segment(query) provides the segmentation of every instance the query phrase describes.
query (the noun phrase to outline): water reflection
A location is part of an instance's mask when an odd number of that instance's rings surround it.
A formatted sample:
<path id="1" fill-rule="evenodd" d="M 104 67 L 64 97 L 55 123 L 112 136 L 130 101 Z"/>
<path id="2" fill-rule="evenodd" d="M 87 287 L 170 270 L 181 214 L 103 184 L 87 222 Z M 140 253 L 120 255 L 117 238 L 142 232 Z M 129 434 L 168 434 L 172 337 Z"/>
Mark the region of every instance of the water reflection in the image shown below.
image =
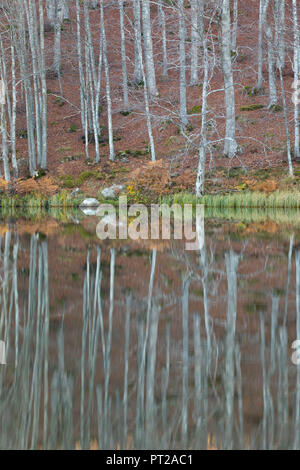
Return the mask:
<path id="1" fill-rule="evenodd" d="M 200 252 L 185 252 L 183 244 L 173 242 L 166 248 L 155 246 L 150 249 L 132 245 L 107 245 L 66 237 L 20 234 L 15 228 L 3 230 L 0 245 L 1 264 L 0 335 L 6 346 L 6 365 L 0 365 L 0 448 L 84 449 L 179 448 L 264 448 L 300 448 L 300 367 L 291 362 L 291 343 L 300 336 L 300 253 L 293 233 L 286 239 L 249 237 L 238 241 L 225 225 L 209 234 Z"/>

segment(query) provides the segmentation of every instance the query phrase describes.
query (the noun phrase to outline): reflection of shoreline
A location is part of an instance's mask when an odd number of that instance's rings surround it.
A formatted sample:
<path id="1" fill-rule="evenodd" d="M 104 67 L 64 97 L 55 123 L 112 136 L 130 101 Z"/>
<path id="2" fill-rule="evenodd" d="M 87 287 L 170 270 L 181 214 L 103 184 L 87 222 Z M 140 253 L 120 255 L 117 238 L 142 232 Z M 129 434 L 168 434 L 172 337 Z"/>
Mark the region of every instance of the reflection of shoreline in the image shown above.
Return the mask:
<path id="1" fill-rule="evenodd" d="M 290 251 L 287 243 L 279 239 L 249 238 L 247 242 L 237 239 L 236 233 L 214 221 L 206 232 L 206 243 L 200 253 L 186 253 L 183 243 L 173 241 L 167 250 L 149 250 L 149 244 L 136 244 L 94 243 L 81 231 L 69 232 L 71 226 L 62 224 L 59 236 L 20 235 L 10 223 L 11 232 L 2 233 L 0 254 L 2 283 L 0 287 L 1 337 L 6 339 L 10 367 L 0 368 L 1 395 L 0 400 L 0 447 L 86 448 L 91 445 L 101 448 L 121 447 L 206 448 L 211 441 L 218 448 L 269 447 L 299 445 L 293 430 L 298 421 L 293 404 L 295 369 L 286 350 L 295 335 L 295 283 L 300 264 L 294 252 L 298 236 L 290 237 Z M 283 318 L 287 291 L 289 300 L 287 322 Z"/>

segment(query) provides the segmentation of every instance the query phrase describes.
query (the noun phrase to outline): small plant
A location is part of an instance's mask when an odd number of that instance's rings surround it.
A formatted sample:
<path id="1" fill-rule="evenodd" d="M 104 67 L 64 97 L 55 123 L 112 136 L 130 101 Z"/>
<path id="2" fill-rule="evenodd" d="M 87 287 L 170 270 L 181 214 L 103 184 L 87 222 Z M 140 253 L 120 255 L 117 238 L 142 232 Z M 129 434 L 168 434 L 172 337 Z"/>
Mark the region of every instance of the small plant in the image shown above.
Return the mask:
<path id="1" fill-rule="evenodd" d="M 128 116 L 133 112 L 130 110 L 124 110 L 120 111 L 120 113 L 121 115 L 126 117 L 127 116 Z"/>
<path id="2" fill-rule="evenodd" d="M 252 111 L 259 110 L 264 108 L 264 105 L 260 104 L 250 104 L 252 105 L 247 105 L 240 108 L 240 111 Z"/>
<path id="3" fill-rule="evenodd" d="M 265 95 L 265 89 L 263 88 L 252 87 L 248 85 L 245 85 L 243 88 L 243 93 L 250 97 L 254 96 L 258 96 Z"/>
<path id="4" fill-rule="evenodd" d="M 59 107 L 63 107 L 65 105 L 65 101 L 61 98 L 59 97 L 57 97 L 54 102 L 55 105 L 56 103 Z"/>
<path id="5" fill-rule="evenodd" d="M 67 152 L 72 150 L 72 147 L 68 146 L 63 146 L 58 148 L 57 147 L 56 152 L 62 153 L 63 152 Z"/>
<path id="6" fill-rule="evenodd" d="M 190 115 L 196 114 L 200 114 L 202 111 L 202 105 L 197 105 L 193 106 L 190 110 L 189 108 L 188 113 Z"/>
<path id="7" fill-rule="evenodd" d="M 78 129 L 76 124 L 74 123 L 73 122 L 67 130 L 68 133 L 73 133 L 77 132 Z"/>
<path id="8" fill-rule="evenodd" d="M 271 111 L 275 113 L 280 112 L 284 111 L 283 110 L 282 106 L 278 104 L 274 104 L 268 109 Z"/>
<path id="9" fill-rule="evenodd" d="M 28 134 L 27 129 L 22 129 L 17 132 L 17 136 L 22 139 L 26 139 L 28 138 Z"/>

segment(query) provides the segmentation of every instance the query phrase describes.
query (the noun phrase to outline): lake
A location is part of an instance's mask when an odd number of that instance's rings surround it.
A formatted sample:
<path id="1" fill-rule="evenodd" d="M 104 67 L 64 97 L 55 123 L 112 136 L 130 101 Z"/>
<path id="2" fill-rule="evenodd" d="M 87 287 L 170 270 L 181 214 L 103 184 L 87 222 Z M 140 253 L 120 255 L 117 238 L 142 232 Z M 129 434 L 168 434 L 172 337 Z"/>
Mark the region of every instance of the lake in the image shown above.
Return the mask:
<path id="1" fill-rule="evenodd" d="M 20 214 L 4 213 L 0 220 L 0 397 L 0 449 L 223 449 L 300 449 L 300 369 L 295 340 L 300 339 L 300 221 L 298 212 L 278 212 L 266 213 L 252 211 L 226 214 L 210 211 L 205 217 L 205 241 L 201 250 L 186 251 L 184 242 L 179 240 L 137 241 L 100 241 L 96 235 L 97 217 L 86 217 L 78 211 L 73 213 Z"/>

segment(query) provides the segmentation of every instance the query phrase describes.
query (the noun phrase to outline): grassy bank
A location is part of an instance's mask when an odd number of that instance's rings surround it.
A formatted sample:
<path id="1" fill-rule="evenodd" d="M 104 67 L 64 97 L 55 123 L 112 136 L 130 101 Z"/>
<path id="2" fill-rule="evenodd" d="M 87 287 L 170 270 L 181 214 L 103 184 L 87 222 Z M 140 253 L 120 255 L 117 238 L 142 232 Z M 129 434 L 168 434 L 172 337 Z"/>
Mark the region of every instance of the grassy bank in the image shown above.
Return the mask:
<path id="1" fill-rule="evenodd" d="M 207 194 L 197 199 L 194 194 L 187 192 L 181 192 L 162 197 L 158 197 L 151 202 L 160 203 L 165 203 L 169 205 L 176 203 L 181 205 L 186 204 L 194 204 L 199 203 L 204 204 L 206 208 L 216 208 L 220 210 L 228 208 L 239 209 L 247 208 L 266 209 L 300 209 L 300 192 L 284 191 L 275 191 L 271 193 L 267 193 L 255 191 L 243 191 L 239 192 L 233 192 L 224 194 Z M 22 196 L 16 195 L 12 196 L 2 195 L 0 198 L 0 206 L 2 209 L 9 208 L 42 208 L 46 209 L 58 207 L 59 208 L 78 208 L 80 204 L 88 195 L 73 196 L 66 191 L 62 191 L 50 197 L 33 194 L 29 194 Z M 110 201 L 102 200 L 99 202 L 109 202 L 117 206 L 119 200 Z M 137 203 L 145 202 L 141 193 L 141 198 L 133 201 Z M 132 200 L 128 197 L 128 204 Z"/>
<path id="2" fill-rule="evenodd" d="M 41 208 L 48 209 L 52 207 L 69 208 L 74 208 L 78 207 L 83 200 L 85 196 L 75 197 L 71 196 L 71 194 L 64 190 L 50 197 L 43 196 L 38 194 L 27 194 L 23 196 L 17 195 L 10 196 L 6 195 L 2 195 L 0 198 L 0 207 L 5 209 L 6 208 Z"/>
<path id="3" fill-rule="evenodd" d="M 269 208 L 274 209 L 278 208 L 289 209 L 296 209 L 300 208 L 300 192 L 282 191 L 275 191 L 268 194 L 263 192 L 249 191 L 244 191 L 240 192 L 214 195 L 205 195 L 197 199 L 196 196 L 190 193 L 179 193 L 163 198 L 163 202 L 164 202 L 170 205 L 174 203 L 183 204 L 195 204 L 196 202 L 204 204 L 208 208 L 216 208 L 220 209 L 232 208 L 236 209 L 249 208 Z"/>

